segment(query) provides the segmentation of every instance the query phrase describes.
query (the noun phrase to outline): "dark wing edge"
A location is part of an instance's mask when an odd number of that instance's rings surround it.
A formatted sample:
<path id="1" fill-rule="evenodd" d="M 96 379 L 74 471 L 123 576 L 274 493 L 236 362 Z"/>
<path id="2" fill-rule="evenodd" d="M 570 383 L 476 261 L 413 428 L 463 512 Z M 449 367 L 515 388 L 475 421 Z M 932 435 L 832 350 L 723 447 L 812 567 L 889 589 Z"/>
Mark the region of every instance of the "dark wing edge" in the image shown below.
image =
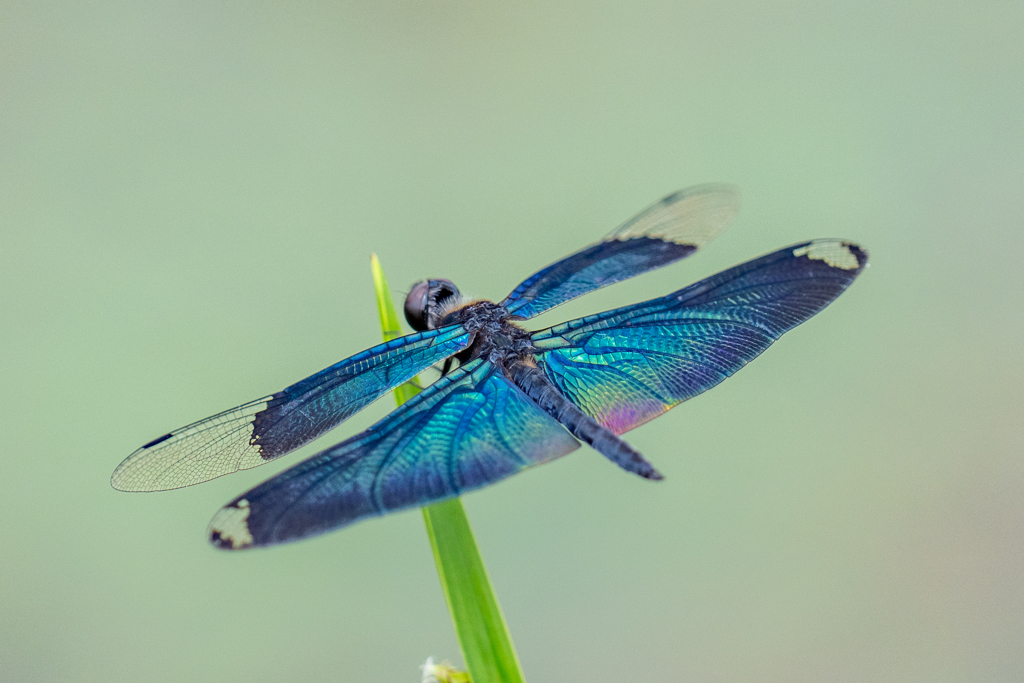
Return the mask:
<path id="1" fill-rule="evenodd" d="M 501 303 L 511 314 L 527 319 L 594 290 L 669 264 L 688 256 L 708 242 L 731 221 L 738 209 L 738 194 L 732 186 L 721 184 L 707 184 L 684 189 L 669 195 L 647 208 L 613 231 L 601 241 L 548 266 L 522 282 Z"/>
<path id="2" fill-rule="evenodd" d="M 361 434 L 317 454 L 270 479 L 233 500 L 215 515 L 209 527 L 210 542 L 220 548 L 234 550 L 285 543 L 330 531 L 365 518 L 439 501 L 499 481 L 528 467 L 549 461 L 579 448 L 579 443 L 560 425 L 537 406 L 489 362 L 477 359 L 445 376 Z"/>
<path id="3" fill-rule="evenodd" d="M 347 358 L 278 392 L 185 426 L 148 443 L 129 455 L 113 472 L 110 483 L 115 489 L 132 492 L 169 490 L 201 483 L 217 477 L 258 466 L 284 455 L 316 439 L 387 392 L 434 364 L 464 349 L 469 342 L 469 333 L 457 325 L 394 339 Z"/>
<path id="4" fill-rule="evenodd" d="M 766 350 L 779 337 L 825 308 L 852 283 L 867 265 L 867 252 L 851 242 L 825 239 L 794 245 L 731 268 L 667 296 L 561 324 L 533 334 L 534 343 L 541 351 L 536 357 L 538 365 L 566 397 L 609 430 L 619 435 L 662 414 L 674 406 L 715 386 Z"/>

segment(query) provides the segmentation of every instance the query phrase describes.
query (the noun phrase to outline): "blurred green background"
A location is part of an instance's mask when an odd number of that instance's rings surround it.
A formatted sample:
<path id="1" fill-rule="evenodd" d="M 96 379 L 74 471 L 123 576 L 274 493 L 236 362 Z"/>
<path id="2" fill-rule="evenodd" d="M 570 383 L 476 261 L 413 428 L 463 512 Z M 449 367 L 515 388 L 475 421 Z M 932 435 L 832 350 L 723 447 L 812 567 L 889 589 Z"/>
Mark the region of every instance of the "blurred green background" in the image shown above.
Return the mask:
<path id="1" fill-rule="evenodd" d="M 808 237 L 845 237 L 868 247 L 873 265 L 844 296 L 731 380 L 628 436 L 668 478 L 657 485 L 626 475 L 589 449 L 467 497 L 466 505 L 530 683 L 577 681 L 917 681 L 1024 681 L 1024 398 L 1024 203 L 1024 5 L 1016 2 L 862 4 L 764 3 L 478 3 L 423 0 L 403 3 L 0 3 L 0 579 L 0 678 L 4 681 L 417 681 L 427 655 L 460 661 L 419 513 L 396 514 L 304 543 L 232 556 L 205 544 L 206 524 L 219 506 L 299 457 L 163 495 L 111 491 L 109 472 L 137 446 L 173 428 L 283 387 L 379 340 L 368 254 L 378 252 L 396 294 L 424 275 L 450 277 L 469 293 L 498 299 L 535 269 L 596 239 L 663 194 L 699 182 L 732 181 L 744 193 L 741 216 L 710 248 L 686 262 L 578 300 L 543 316 L 539 326 L 665 293 L 729 266 Z M 363 428 L 392 408 L 386 398 L 314 445 L 321 448 Z"/>

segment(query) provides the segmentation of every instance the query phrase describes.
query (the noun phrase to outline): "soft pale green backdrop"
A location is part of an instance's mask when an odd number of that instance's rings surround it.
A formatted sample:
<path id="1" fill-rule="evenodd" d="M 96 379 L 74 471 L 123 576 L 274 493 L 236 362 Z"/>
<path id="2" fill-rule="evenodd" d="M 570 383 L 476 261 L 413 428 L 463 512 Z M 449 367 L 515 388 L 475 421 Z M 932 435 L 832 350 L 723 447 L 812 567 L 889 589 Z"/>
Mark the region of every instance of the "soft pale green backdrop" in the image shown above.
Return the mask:
<path id="1" fill-rule="evenodd" d="M 172 428 L 277 389 L 378 341 L 368 254 L 376 250 L 396 291 L 424 275 L 449 276 L 469 293 L 499 298 L 531 271 L 597 238 L 657 197 L 687 184 L 728 180 L 743 189 L 742 214 L 727 233 L 694 259 L 561 307 L 540 325 L 664 293 L 725 267 L 807 237 L 847 237 L 869 247 L 873 265 L 847 294 L 732 380 L 628 436 L 667 476 L 659 485 L 628 476 L 588 449 L 465 499 L 530 683 L 581 681 L 852 682 L 1024 681 L 1024 343 L 1024 5 L 1018 2 L 829 3 L 485 3 L 434 1 L 362 3 L 14 3 L 0 6 L 0 673 L 2 681 L 417 681 L 425 657 L 459 658 L 419 513 L 403 513 L 293 546 L 231 556 L 206 546 L 205 525 L 218 506 L 297 458 L 186 490 L 134 496 L 109 489 L 108 474 L 135 447 Z M 388 398 L 316 445 L 350 435 L 393 407 Z"/>

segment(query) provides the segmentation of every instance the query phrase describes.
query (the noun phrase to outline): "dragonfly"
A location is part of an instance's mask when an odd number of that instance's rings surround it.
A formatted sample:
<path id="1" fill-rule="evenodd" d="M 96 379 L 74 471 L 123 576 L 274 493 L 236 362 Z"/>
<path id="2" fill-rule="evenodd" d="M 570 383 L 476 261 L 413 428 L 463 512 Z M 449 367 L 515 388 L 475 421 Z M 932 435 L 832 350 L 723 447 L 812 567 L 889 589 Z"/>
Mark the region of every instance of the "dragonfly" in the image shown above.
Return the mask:
<path id="1" fill-rule="evenodd" d="M 210 543 L 227 550 L 275 545 L 317 535 L 362 520 L 455 497 L 568 454 L 584 443 L 629 473 L 654 481 L 663 475 L 621 436 L 723 381 L 767 349 L 779 337 L 825 308 L 867 267 L 867 251 L 847 240 L 819 239 L 792 245 L 746 262 L 661 297 L 532 331 L 520 323 L 594 290 L 686 258 L 706 244 L 735 216 L 737 192 L 727 185 L 702 185 L 667 195 L 598 241 L 530 275 L 500 302 L 465 297 L 451 280 L 436 278 L 415 283 L 405 300 L 404 313 L 413 333 L 364 350 L 279 391 L 167 433 L 134 451 L 113 471 L 111 486 L 122 491 L 155 491 L 185 487 L 275 460 L 317 439 L 378 398 L 430 368 L 440 366 L 439 379 L 365 431 L 317 453 L 235 498 L 216 513 L 208 529 Z"/>

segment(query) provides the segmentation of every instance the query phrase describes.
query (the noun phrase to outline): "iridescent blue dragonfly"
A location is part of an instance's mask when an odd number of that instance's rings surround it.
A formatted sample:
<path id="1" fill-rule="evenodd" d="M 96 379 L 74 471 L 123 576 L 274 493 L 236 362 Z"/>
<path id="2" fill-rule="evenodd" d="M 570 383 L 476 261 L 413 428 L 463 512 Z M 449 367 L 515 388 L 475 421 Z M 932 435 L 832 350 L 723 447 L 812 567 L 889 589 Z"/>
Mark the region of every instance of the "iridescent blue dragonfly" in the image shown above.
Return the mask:
<path id="1" fill-rule="evenodd" d="M 450 280 L 433 279 L 414 284 L 405 303 L 406 318 L 416 332 L 363 351 L 282 390 L 163 435 L 132 453 L 112 474 L 112 486 L 124 491 L 152 491 L 184 487 L 269 462 L 318 438 L 379 397 L 432 366 L 443 363 L 441 378 L 370 428 L 291 467 L 231 501 L 217 513 L 210 525 L 210 542 L 226 550 L 271 545 L 313 536 L 366 518 L 451 498 L 559 457 L 587 444 L 622 468 L 647 479 L 662 479 L 656 468 L 619 436 L 724 380 L 769 347 L 782 334 L 816 314 L 844 291 L 867 264 L 867 253 L 854 243 L 829 238 L 796 244 L 729 269 L 665 296 L 532 332 L 517 324 L 581 295 L 687 257 L 711 239 L 735 215 L 736 193 L 727 186 L 707 185 L 677 192 L 650 206 L 603 239 L 527 277 L 501 302 L 465 299 Z"/>

